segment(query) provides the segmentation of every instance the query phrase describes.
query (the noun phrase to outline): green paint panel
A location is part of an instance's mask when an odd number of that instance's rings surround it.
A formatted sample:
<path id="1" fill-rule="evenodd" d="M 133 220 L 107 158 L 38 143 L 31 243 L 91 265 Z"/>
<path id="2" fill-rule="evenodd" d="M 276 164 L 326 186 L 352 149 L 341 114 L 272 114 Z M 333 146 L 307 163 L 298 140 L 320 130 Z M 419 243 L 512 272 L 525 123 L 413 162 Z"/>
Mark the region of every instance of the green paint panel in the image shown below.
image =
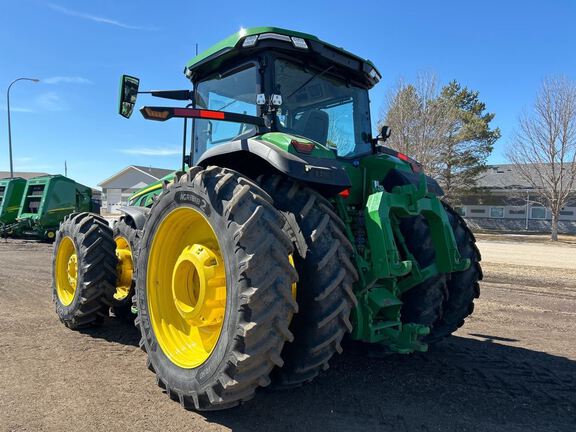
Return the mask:
<path id="1" fill-rule="evenodd" d="M 403 353 L 427 350 L 427 345 L 418 341 L 422 335 L 428 334 L 429 328 L 421 325 L 401 323 L 402 294 L 440 272 L 461 271 L 470 265 L 469 260 L 460 258 L 446 213 L 440 200 L 427 190 L 426 177 L 421 173 L 414 175 L 411 165 L 393 156 L 381 154 L 368 156 L 345 164 L 345 168 L 352 182 L 352 187 L 347 198 L 338 197 L 333 200 L 339 215 L 346 224 L 348 237 L 356 247 L 356 263 L 360 277 L 354 289 L 358 303 L 352 314 L 353 324 L 352 338 L 367 342 L 384 344 L 392 351 Z M 401 218 L 419 215 L 425 217 L 431 229 L 432 241 L 436 250 L 436 263 L 421 269 L 411 254 L 406 257 L 400 252 L 406 250 L 399 224 Z M 415 183 L 396 186 L 387 191 L 382 183 L 393 170 L 406 173 L 416 179 Z M 360 245 L 354 235 L 358 229 L 360 219 L 367 237 Z"/>
<path id="2" fill-rule="evenodd" d="M 129 205 L 132 206 L 150 207 L 153 202 L 153 197 L 161 194 L 163 190 L 163 182 L 171 182 L 175 179 L 176 175 L 176 171 L 174 171 L 159 180 L 148 185 L 135 192 L 129 199 Z M 188 169 L 188 166 L 185 167 Z"/>
<path id="3" fill-rule="evenodd" d="M 314 144 L 315 146 L 311 153 L 310 153 L 305 156 L 327 159 L 336 159 L 335 152 L 327 148 L 324 148 L 313 141 L 303 137 L 280 132 L 270 132 L 254 138 L 267 142 L 276 146 L 282 150 L 292 154 L 301 155 L 291 144 L 292 139 L 302 143 L 310 144 Z"/>
<path id="4" fill-rule="evenodd" d="M 17 177 L 19 178 L 5 179 L 0 180 L 0 224 L 9 224 L 13 223 L 18 215 L 22 198 L 27 180 Z"/>

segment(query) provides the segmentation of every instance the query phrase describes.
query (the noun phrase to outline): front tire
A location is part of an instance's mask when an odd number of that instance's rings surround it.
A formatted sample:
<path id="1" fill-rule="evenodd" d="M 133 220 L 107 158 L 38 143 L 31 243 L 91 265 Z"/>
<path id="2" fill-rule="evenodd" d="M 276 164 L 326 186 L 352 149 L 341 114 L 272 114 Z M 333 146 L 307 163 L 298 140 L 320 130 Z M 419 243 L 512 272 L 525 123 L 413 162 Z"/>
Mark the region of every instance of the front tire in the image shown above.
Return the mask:
<path id="1" fill-rule="evenodd" d="M 116 257 L 114 252 L 115 248 L 111 230 L 104 219 L 94 214 L 88 213 L 70 214 L 65 218 L 56 234 L 54 246 L 52 269 L 53 273 L 52 295 L 57 315 L 64 324 L 71 329 L 75 329 L 97 325 L 108 315 L 108 305 L 106 301 L 106 296 L 113 292 L 116 280 Z"/>
<path id="2" fill-rule="evenodd" d="M 293 249 L 290 240 L 282 230 L 285 218 L 271 205 L 271 198 L 255 184 L 234 171 L 213 166 L 206 169 L 195 167 L 165 189 L 153 206 L 143 231 L 137 266 L 137 304 L 139 312 L 136 322 L 142 334 L 141 345 L 148 355 L 148 367 L 156 373 L 158 385 L 173 399 L 179 401 L 186 409 L 207 410 L 225 409 L 252 398 L 257 387 L 270 384 L 269 375 L 273 368 L 283 364 L 280 354 L 285 342 L 294 338 L 288 328 L 290 318 L 298 308 L 291 294 L 291 286 L 298 276 L 288 260 Z"/>

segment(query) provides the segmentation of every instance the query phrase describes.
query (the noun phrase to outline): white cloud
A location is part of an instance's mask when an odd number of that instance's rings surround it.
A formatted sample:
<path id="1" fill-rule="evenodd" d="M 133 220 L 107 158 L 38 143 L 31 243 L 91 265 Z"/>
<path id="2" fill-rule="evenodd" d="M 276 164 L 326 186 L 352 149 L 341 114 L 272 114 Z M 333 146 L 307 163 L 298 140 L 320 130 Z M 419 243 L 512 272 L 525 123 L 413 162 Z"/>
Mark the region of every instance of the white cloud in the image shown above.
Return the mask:
<path id="1" fill-rule="evenodd" d="M 130 25 L 113 19 L 72 10 L 55 4 L 48 3 L 47 6 L 52 9 L 56 11 L 67 15 L 89 20 L 94 22 L 106 24 L 132 30 L 151 30 L 153 29 L 138 26 Z"/>
<path id="2" fill-rule="evenodd" d="M 181 154 L 182 150 L 174 147 L 161 147 L 153 148 L 141 147 L 143 148 L 125 149 L 119 149 L 118 151 L 125 154 L 134 155 L 157 156 L 166 156 L 177 155 Z"/>
<path id="3" fill-rule="evenodd" d="M 36 104 L 40 110 L 49 111 L 64 111 L 68 108 L 59 95 L 55 91 L 50 91 L 39 95 L 36 99 Z"/>
<path id="4" fill-rule="evenodd" d="M 47 78 L 41 80 L 42 83 L 49 84 L 58 84 L 62 83 L 79 84 L 93 84 L 93 82 L 89 79 L 77 76 L 55 76 Z"/>

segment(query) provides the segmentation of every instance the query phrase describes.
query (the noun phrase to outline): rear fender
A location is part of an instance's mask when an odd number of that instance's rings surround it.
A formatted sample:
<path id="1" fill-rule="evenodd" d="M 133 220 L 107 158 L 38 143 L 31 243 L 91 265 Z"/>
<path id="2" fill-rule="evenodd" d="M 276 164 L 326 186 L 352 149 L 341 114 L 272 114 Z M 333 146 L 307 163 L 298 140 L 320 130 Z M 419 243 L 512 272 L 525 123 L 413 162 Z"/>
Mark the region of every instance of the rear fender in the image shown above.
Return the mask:
<path id="1" fill-rule="evenodd" d="M 142 230 L 148 216 L 150 209 L 145 207 L 127 206 L 122 206 L 117 209 L 124 214 L 124 219 L 126 223 L 130 226 L 135 229 Z"/>
<path id="2" fill-rule="evenodd" d="M 204 152 L 195 164 L 205 167 L 209 165 L 216 165 L 236 170 L 251 178 L 255 178 L 262 174 L 270 174 L 279 173 L 306 184 L 315 189 L 326 196 L 331 196 L 351 186 L 350 178 L 342 165 L 336 159 L 326 159 L 297 154 L 289 153 L 270 143 L 255 139 L 243 139 L 217 145 Z"/>
<path id="3" fill-rule="evenodd" d="M 405 171 L 397 169 L 392 169 L 385 178 L 382 183 L 386 190 L 391 191 L 393 187 L 398 186 L 412 185 L 418 188 L 420 179 L 420 177 L 424 174 Z M 442 197 L 444 194 L 443 190 L 436 180 L 429 176 L 425 175 L 427 191 L 438 197 Z"/>

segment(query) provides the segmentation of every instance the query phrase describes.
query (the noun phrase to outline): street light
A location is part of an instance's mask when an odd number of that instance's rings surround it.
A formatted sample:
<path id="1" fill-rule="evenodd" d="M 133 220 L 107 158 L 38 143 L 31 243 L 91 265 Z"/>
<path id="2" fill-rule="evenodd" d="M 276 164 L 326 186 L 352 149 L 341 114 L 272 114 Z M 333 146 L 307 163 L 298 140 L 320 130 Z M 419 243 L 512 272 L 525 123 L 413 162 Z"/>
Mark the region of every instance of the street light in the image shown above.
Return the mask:
<path id="1" fill-rule="evenodd" d="M 14 84 L 18 81 L 23 80 L 31 81 L 37 84 L 40 80 L 39 79 L 22 77 L 10 82 L 12 83 L 8 86 L 7 93 L 7 101 L 8 123 L 9 150 L 10 174 L 10 178 L 13 178 L 13 165 L 12 154 L 11 133 L 11 129 L 10 106 L 10 90 L 13 84 Z"/>

